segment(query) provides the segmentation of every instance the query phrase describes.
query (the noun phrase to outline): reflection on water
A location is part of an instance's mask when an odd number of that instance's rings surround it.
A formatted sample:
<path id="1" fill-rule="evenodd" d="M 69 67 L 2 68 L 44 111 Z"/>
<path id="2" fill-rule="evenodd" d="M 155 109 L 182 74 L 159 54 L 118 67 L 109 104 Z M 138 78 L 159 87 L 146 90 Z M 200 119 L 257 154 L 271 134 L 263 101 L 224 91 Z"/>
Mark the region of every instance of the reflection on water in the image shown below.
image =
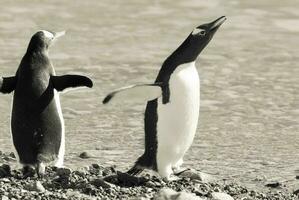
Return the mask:
<path id="1" fill-rule="evenodd" d="M 114 107 L 101 105 L 101 101 L 105 94 L 112 89 L 128 84 L 153 81 L 163 60 L 173 51 L 195 26 L 226 14 L 228 19 L 202 54 L 197 64 L 200 74 L 202 85 L 200 123 L 194 144 L 185 158 L 186 165 L 225 177 L 233 177 L 245 183 L 260 184 L 254 180 L 267 179 L 288 180 L 294 178 L 299 162 L 298 150 L 299 146 L 298 136 L 299 104 L 299 73 L 298 60 L 299 8 L 294 1 L 222 1 L 218 0 L 206 1 L 136 1 L 107 0 L 101 1 L 70 1 L 66 2 L 56 1 L 47 2 L 34 0 L 26 1 L 7 1 L 0 2 L 0 53 L 1 75 L 10 75 L 14 74 L 32 34 L 39 29 L 49 29 L 54 31 L 67 30 L 67 35 L 58 41 L 51 51 L 51 56 L 58 74 L 77 73 L 88 75 L 93 78 L 96 86 L 92 89 L 84 89 L 63 94 L 61 98 L 66 124 L 66 165 L 73 167 L 84 166 L 88 163 L 97 162 L 107 165 L 115 164 L 121 169 L 128 168 L 142 152 L 143 142 L 143 115 L 144 105 Z M 1 150 L 12 151 L 9 130 L 9 122 L 11 95 L 0 95 Z M 95 157 L 89 160 L 79 160 L 78 153 L 89 150 Z"/>

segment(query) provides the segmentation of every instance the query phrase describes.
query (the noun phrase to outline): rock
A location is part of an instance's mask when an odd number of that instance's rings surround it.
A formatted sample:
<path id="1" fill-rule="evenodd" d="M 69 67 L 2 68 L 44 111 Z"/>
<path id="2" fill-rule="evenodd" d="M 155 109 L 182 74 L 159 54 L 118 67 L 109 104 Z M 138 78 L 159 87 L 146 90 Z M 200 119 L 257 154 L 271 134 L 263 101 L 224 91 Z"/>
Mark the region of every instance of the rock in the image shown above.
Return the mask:
<path id="1" fill-rule="evenodd" d="M 209 184 L 204 183 L 198 184 L 198 183 L 194 185 L 193 188 L 192 192 L 199 196 L 208 196 L 208 195 L 212 189 Z"/>
<path id="2" fill-rule="evenodd" d="M 6 196 L 2 196 L 1 199 L 2 200 L 8 200 L 10 199 Z"/>
<path id="3" fill-rule="evenodd" d="M 156 186 L 154 182 L 150 181 L 149 181 L 145 183 L 145 186 L 150 188 L 154 188 Z"/>
<path id="4" fill-rule="evenodd" d="M 168 188 L 163 188 L 155 195 L 153 199 L 156 200 L 203 200 L 199 197 L 198 197 L 191 193 L 183 192 L 177 192 L 172 189 Z"/>
<path id="5" fill-rule="evenodd" d="M 3 178 L 2 177 L 1 182 L 7 183 L 10 183 L 11 181 L 7 178 Z"/>
<path id="6" fill-rule="evenodd" d="M 215 200 L 234 200 L 234 198 L 229 195 L 225 193 L 219 192 L 213 192 L 212 195 L 212 199 Z"/>
<path id="7" fill-rule="evenodd" d="M 58 176 L 63 177 L 69 177 L 72 172 L 71 169 L 67 168 L 57 168 L 56 173 Z"/>
<path id="8" fill-rule="evenodd" d="M 216 180 L 216 178 L 209 174 L 203 172 L 197 171 L 193 169 L 189 169 L 191 170 L 187 170 L 178 174 L 179 177 L 190 178 L 192 180 L 198 180 L 202 182 L 207 183 L 215 182 Z"/>
<path id="9" fill-rule="evenodd" d="M 265 184 L 266 187 L 277 188 L 281 186 L 282 185 L 278 182 L 274 181 L 275 182 L 270 182 Z"/>
<path id="10" fill-rule="evenodd" d="M 41 192 L 45 192 L 46 191 L 44 187 L 43 186 L 40 181 L 35 181 L 34 183 L 30 183 L 25 186 L 25 189 L 31 191 Z"/>
<path id="11" fill-rule="evenodd" d="M 299 189 L 298 189 L 294 191 L 293 194 L 299 196 Z"/>
<path id="12" fill-rule="evenodd" d="M 169 200 L 173 199 L 175 198 L 172 198 L 177 196 L 177 192 L 172 189 L 168 188 L 164 188 L 162 189 L 154 196 L 154 200 Z"/>
<path id="13" fill-rule="evenodd" d="M 100 169 L 102 167 L 99 165 L 94 163 L 90 165 L 92 166 L 92 167 L 96 169 Z"/>
<path id="14" fill-rule="evenodd" d="M 12 158 L 16 158 L 15 154 L 13 153 L 15 152 L 11 152 L 10 154 L 9 152 L 9 156 Z"/>
<path id="15" fill-rule="evenodd" d="M 83 159 L 87 159 L 92 157 L 92 155 L 91 155 L 87 152 L 83 152 L 78 156 Z"/>
<path id="16" fill-rule="evenodd" d="M 11 169 L 9 165 L 5 164 L 4 164 L 0 166 L 0 178 L 7 177 L 11 175 Z"/>

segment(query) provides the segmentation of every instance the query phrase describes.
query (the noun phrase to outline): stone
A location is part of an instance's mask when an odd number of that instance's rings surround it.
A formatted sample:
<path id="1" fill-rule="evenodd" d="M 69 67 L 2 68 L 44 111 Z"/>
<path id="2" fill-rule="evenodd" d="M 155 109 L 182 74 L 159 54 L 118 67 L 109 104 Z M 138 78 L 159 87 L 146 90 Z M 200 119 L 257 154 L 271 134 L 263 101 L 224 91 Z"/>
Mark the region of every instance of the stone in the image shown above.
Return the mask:
<path id="1" fill-rule="evenodd" d="M 281 186 L 281 184 L 279 182 L 275 181 L 271 182 L 269 182 L 265 184 L 266 187 L 277 188 Z"/>
<path id="2" fill-rule="evenodd" d="M 9 155 L 11 158 L 16 158 L 15 154 L 13 153 L 15 152 L 10 152 Z"/>
<path id="3" fill-rule="evenodd" d="M 297 189 L 292 193 L 295 195 L 299 196 L 299 189 Z"/>
<path id="4" fill-rule="evenodd" d="M 150 188 L 154 188 L 156 186 L 154 182 L 150 181 L 149 181 L 145 183 L 145 186 Z"/>
<path id="5" fill-rule="evenodd" d="M 78 156 L 83 159 L 87 159 L 93 157 L 87 152 L 83 152 Z"/>
<path id="6" fill-rule="evenodd" d="M 203 199 L 199 197 L 192 193 L 183 192 L 179 192 L 179 194 L 176 199 L 177 200 L 201 200 Z"/>
<path id="7" fill-rule="evenodd" d="M 45 192 L 46 190 L 43 186 L 40 181 L 35 181 L 34 183 L 30 183 L 25 186 L 25 189 L 31 191 L 41 192 Z"/>
<path id="8" fill-rule="evenodd" d="M 163 188 L 155 195 L 153 199 L 156 200 L 202 200 L 201 198 L 191 193 L 184 192 L 176 192 L 175 190 L 168 188 Z"/>
<path id="9" fill-rule="evenodd" d="M 7 177 L 11 175 L 11 169 L 9 165 L 5 164 L 4 164 L 0 166 L 0 178 Z"/>
<path id="10" fill-rule="evenodd" d="M 7 183 L 10 183 L 11 181 L 7 178 L 3 178 L 2 177 L 1 182 Z"/>
<path id="11" fill-rule="evenodd" d="M 71 169 L 67 168 L 57 168 L 56 173 L 58 176 L 63 177 L 69 177 L 72 172 Z"/>
<path id="12" fill-rule="evenodd" d="M 2 200 L 8 200 L 10 199 L 6 196 L 2 196 L 1 199 Z"/>
<path id="13" fill-rule="evenodd" d="M 212 199 L 215 200 L 234 200 L 234 198 L 227 194 L 222 192 L 213 192 L 212 195 Z"/>
<path id="14" fill-rule="evenodd" d="M 101 167 L 101 166 L 95 163 L 91 164 L 92 167 L 96 169 L 100 169 Z"/>

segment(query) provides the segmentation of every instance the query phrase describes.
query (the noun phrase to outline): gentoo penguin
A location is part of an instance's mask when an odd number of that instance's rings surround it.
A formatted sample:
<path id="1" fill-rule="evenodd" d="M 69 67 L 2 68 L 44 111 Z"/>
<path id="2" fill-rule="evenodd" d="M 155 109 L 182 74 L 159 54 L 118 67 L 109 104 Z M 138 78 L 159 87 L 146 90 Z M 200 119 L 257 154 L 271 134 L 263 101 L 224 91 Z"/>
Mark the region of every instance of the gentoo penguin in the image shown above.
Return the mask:
<path id="1" fill-rule="evenodd" d="M 58 92 L 70 87 L 74 87 L 83 86 L 92 87 L 93 83 L 90 79 L 84 76 L 76 75 L 70 75 L 56 76 L 55 71 L 48 56 L 49 47 L 58 37 L 62 36 L 66 32 L 53 32 L 42 30 L 34 34 L 30 41 L 26 52 L 22 59 L 15 76 L 0 78 L 0 92 L 5 93 L 10 93 L 14 90 L 11 118 L 11 130 L 13 142 L 19 161 L 23 166 L 24 173 L 31 167 L 35 167 L 39 176 L 43 175 L 45 171 L 45 165 L 52 163 L 59 167 L 63 166 L 65 148 L 64 133 L 64 123 Z"/>
<path id="2" fill-rule="evenodd" d="M 196 130 L 199 116 L 200 98 L 200 82 L 197 70 L 195 66 L 195 62 L 198 56 L 212 38 L 215 33 L 226 18 L 223 16 L 210 23 L 204 24 L 197 27 L 191 32 L 185 40 L 164 62 L 154 84 L 147 84 L 137 85 L 121 88 L 107 95 L 103 101 L 104 104 L 115 101 L 124 101 L 124 99 L 144 99 L 148 101 L 146 106 L 144 122 L 145 136 L 145 150 L 143 155 L 139 157 L 134 166 L 127 173 L 134 175 L 138 174 L 145 168 L 153 169 L 159 173 L 161 177 L 169 180 L 171 175 L 181 171 L 181 166 L 183 162 L 183 156 L 192 144 Z"/>

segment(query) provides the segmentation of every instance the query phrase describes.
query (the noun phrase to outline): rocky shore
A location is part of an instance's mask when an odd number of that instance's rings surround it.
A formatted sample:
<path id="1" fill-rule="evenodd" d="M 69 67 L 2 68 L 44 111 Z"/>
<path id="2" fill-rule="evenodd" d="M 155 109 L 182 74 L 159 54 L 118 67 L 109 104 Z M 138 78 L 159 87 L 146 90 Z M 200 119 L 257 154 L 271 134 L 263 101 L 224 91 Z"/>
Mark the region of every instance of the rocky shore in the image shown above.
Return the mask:
<path id="1" fill-rule="evenodd" d="M 211 175 L 195 170 L 188 170 L 179 175 L 179 179 L 168 182 L 163 180 L 149 172 L 144 173 L 138 177 L 134 177 L 122 172 L 117 171 L 115 166 L 105 167 L 98 164 L 93 164 L 77 170 L 73 170 L 68 168 L 63 168 L 47 167 L 46 174 L 43 178 L 38 178 L 33 171 L 25 178 L 20 170 L 12 169 L 9 163 L 15 161 L 15 157 L 13 153 L 0 153 L 0 194 L 1 200 L 16 199 L 87 199 L 130 199 L 134 200 L 149 199 L 166 200 L 170 199 L 211 200 L 230 200 L 234 199 L 245 200 L 257 199 L 264 200 L 294 200 L 299 198 L 297 191 L 290 192 L 278 183 L 266 185 L 269 189 L 263 192 L 251 190 L 231 180 L 219 180 Z"/>

